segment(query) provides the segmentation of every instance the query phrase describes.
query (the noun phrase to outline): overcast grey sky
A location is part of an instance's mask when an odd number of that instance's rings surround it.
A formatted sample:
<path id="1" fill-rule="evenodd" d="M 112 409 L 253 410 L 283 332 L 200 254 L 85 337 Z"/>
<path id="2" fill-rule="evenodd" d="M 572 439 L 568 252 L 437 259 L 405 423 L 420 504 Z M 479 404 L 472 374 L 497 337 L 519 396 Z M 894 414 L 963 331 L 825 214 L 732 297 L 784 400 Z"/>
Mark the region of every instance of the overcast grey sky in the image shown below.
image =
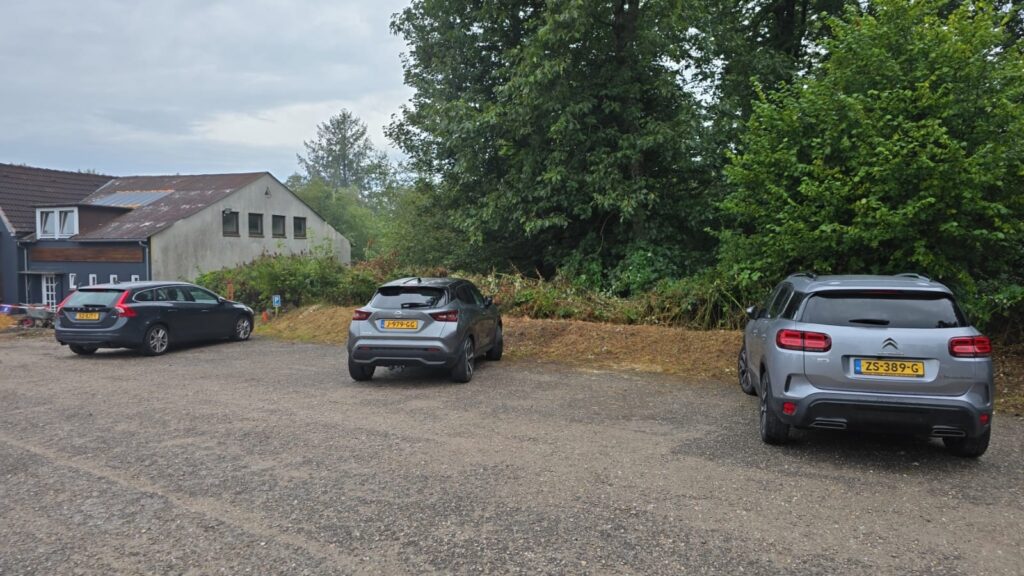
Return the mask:
<path id="1" fill-rule="evenodd" d="M 68 170 L 91 169 L 111 175 L 258 171 L 269 170 L 282 180 L 297 170 L 295 156 L 315 133 L 315 126 L 345 106 L 366 121 L 375 145 L 389 148 L 381 129 L 412 92 L 403 86 L 400 59 L 405 44 L 388 31 L 390 16 L 405 6 L 408 0 L 165 0 L 161 2 L 117 0 L 2 0 L 0 12 L 0 162 Z"/>

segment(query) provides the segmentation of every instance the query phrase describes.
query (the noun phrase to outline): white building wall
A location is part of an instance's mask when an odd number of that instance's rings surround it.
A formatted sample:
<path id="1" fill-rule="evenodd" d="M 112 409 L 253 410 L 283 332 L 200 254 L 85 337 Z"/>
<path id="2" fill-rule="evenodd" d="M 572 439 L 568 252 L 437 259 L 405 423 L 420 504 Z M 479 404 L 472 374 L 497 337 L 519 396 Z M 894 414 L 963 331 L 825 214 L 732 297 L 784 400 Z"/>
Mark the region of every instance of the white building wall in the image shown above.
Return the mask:
<path id="1" fill-rule="evenodd" d="M 351 244 L 281 183 L 268 174 L 255 182 L 231 194 L 222 200 L 187 218 L 180 220 L 152 237 L 150 252 L 153 280 L 191 280 L 201 273 L 248 263 L 264 254 L 294 254 L 308 251 L 314 246 L 327 241 L 340 261 L 350 264 Z M 239 213 L 239 237 L 223 236 L 222 215 L 225 208 Z M 248 233 L 248 213 L 263 213 L 264 234 L 262 238 L 250 237 Z M 286 238 L 275 238 L 272 234 L 272 215 L 286 215 Z M 307 218 L 307 239 L 295 239 L 293 232 L 293 220 L 295 216 Z"/>

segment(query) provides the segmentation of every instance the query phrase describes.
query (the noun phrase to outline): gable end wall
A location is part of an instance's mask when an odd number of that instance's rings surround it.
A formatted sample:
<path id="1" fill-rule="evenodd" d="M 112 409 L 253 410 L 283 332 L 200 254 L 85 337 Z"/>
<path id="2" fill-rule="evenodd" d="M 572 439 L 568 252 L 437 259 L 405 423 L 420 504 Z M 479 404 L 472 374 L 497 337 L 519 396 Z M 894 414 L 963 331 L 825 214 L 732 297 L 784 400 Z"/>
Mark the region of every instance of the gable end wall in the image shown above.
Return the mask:
<path id="1" fill-rule="evenodd" d="M 350 243 L 272 176 L 267 175 L 197 213 L 174 224 L 151 237 L 152 278 L 158 280 L 192 280 L 201 273 L 248 263 L 264 254 L 295 254 L 304 252 L 327 239 L 339 259 L 346 264 L 350 262 Z M 222 230 L 222 213 L 225 208 L 239 213 L 239 237 L 224 237 Z M 250 237 L 248 233 L 248 213 L 262 213 L 264 221 L 264 234 L 262 238 Z M 272 215 L 286 215 L 286 238 L 276 238 L 272 236 Z M 307 239 L 295 239 L 293 233 L 293 220 L 294 216 L 305 217 L 307 222 Z"/>

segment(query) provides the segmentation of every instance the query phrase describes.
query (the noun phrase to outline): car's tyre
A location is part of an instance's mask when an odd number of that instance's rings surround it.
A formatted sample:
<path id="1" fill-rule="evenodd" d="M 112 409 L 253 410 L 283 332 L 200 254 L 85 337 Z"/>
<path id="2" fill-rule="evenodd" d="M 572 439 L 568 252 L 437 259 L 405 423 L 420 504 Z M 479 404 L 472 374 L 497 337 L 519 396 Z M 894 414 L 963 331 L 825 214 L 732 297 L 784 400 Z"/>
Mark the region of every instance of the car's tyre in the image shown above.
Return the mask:
<path id="1" fill-rule="evenodd" d="M 167 327 L 161 324 L 155 324 L 147 329 L 143 338 L 141 349 L 142 353 L 149 356 L 154 356 L 163 354 L 168 350 L 170 342 L 170 335 Z"/>
<path id="2" fill-rule="evenodd" d="M 349 356 L 348 363 L 348 368 L 350 376 L 353 380 L 362 382 L 371 380 L 375 371 L 375 367 L 371 365 L 358 364 Z"/>
<path id="3" fill-rule="evenodd" d="M 771 385 L 768 373 L 765 371 L 761 377 L 760 418 L 760 435 L 763 442 L 774 445 L 780 445 L 786 443 L 788 440 L 790 426 L 782 421 L 775 412 L 770 403 L 771 393 Z"/>
<path id="4" fill-rule="evenodd" d="M 495 341 L 491 348 L 486 355 L 486 359 L 490 361 L 497 361 L 501 360 L 503 353 L 503 328 L 499 325 L 496 330 Z"/>
<path id="5" fill-rule="evenodd" d="M 235 341 L 244 341 L 249 339 L 251 335 L 253 327 L 253 318 L 247 314 L 241 314 L 236 320 L 232 334 L 231 339 Z"/>
<path id="6" fill-rule="evenodd" d="M 472 339 L 467 336 L 462 345 L 461 350 L 455 365 L 452 370 L 451 374 L 453 381 L 461 383 L 467 383 L 471 381 L 475 370 L 475 347 Z"/>
<path id="7" fill-rule="evenodd" d="M 990 442 L 991 428 L 990 428 L 977 437 L 971 438 L 943 438 L 943 441 L 948 451 L 957 456 L 972 458 L 978 458 L 986 452 Z"/>
<path id="8" fill-rule="evenodd" d="M 92 346 L 85 346 L 73 344 L 69 344 L 69 348 L 74 354 L 79 355 L 85 356 L 93 354 L 97 351 L 97 348 Z"/>
<path id="9" fill-rule="evenodd" d="M 739 384 L 742 391 L 749 395 L 756 395 L 757 391 L 753 383 L 752 375 L 750 373 L 747 353 L 745 345 L 739 351 L 737 368 Z"/>

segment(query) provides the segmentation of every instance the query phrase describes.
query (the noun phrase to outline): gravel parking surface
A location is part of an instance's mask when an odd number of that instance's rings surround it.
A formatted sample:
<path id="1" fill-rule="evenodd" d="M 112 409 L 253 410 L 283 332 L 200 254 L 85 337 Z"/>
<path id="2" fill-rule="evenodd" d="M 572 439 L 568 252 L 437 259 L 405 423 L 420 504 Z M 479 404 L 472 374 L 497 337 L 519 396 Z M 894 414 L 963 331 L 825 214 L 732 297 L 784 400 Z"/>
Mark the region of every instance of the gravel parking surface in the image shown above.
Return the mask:
<path id="1" fill-rule="evenodd" d="M 0 339 L 0 574 L 579 574 L 1023 574 L 1024 563 L 1024 422 L 997 417 L 992 447 L 978 462 L 950 457 L 936 440 L 800 432 L 792 446 L 777 449 L 761 444 L 756 433 L 756 401 L 732 385 L 632 373 L 586 372 L 525 361 L 482 364 L 470 385 L 451 384 L 444 376 L 422 371 L 383 372 L 369 384 L 348 379 L 343 348 L 263 340 L 190 348 L 152 359 L 114 350 L 81 359 L 47 338 Z"/>

